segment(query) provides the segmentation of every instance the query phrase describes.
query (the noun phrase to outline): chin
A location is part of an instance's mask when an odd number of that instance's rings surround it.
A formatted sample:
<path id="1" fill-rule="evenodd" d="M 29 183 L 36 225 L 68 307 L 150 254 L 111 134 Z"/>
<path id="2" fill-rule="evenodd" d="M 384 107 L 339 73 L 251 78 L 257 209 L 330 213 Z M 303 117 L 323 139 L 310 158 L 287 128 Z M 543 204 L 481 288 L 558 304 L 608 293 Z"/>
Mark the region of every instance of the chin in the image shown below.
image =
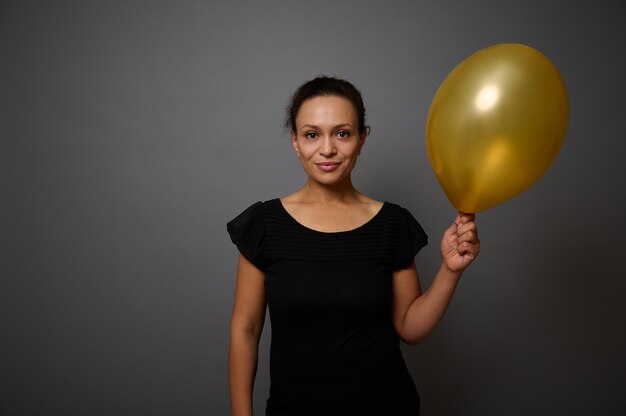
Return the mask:
<path id="1" fill-rule="evenodd" d="M 348 180 L 349 178 L 343 176 L 335 175 L 328 175 L 326 176 L 310 176 L 310 178 L 314 180 L 316 182 L 322 185 L 329 186 L 333 186 L 338 185 Z"/>
<path id="2" fill-rule="evenodd" d="M 325 186 L 333 186 L 338 185 L 346 181 L 350 181 L 350 176 L 351 168 L 349 172 L 344 167 L 334 171 L 330 172 L 320 172 L 316 166 L 313 166 L 309 169 L 305 169 L 308 176 L 313 181 Z"/>

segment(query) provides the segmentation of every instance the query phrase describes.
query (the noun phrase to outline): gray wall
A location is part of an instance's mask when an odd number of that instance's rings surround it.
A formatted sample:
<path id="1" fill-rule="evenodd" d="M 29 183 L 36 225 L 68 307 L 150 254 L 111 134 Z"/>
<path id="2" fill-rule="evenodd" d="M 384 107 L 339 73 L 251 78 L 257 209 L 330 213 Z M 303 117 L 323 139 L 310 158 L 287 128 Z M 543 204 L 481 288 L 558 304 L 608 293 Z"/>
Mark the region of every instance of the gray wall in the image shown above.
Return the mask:
<path id="1" fill-rule="evenodd" d="M 625 7 L 622 1 L 596 1 L 585 6 L 568 1 L 436 1 L 194 2 L 3 2 L 0 8 L 1 60 L 1 268 L 0 412 L 4 415 L 227 415 L 226 356 L 237 252 L 225 232 L 225 223 L 251 203 L 294 192 L 305 180 L 281 124 L 287 97 L 299 83 L 321 73 L 349 78 L 364 92 L 372 132 L 354 176 L 357 188 L 378 199 L 394 201 L 410 209 L 431 235 L 431 244 L 418 255 L 418 268 L 427 286 L 439 264 L 438 239 L 454 212 L 431 172 L 424 146 L 425 117 L 434 92 L 447 73 L 464 58 L 484 47 L 503 42 L 523 42 L 544 52 L 561 71 L 570 92 L 571 118 L 565 145 L 549 172 L 527 192 L 478 216 L 484 252 L 466 275 L 444 320 L 430 338 L 417 348 L 404 348 L 406 359 L 420 390 L 425 415 L 556 415 L 618 414 L 624 411 L 625 359 L 624 186 L 625 34 Z M 261 414 L 267 392 L 268 324 L 262 343 L 256 394 L 257 414 Z"/>

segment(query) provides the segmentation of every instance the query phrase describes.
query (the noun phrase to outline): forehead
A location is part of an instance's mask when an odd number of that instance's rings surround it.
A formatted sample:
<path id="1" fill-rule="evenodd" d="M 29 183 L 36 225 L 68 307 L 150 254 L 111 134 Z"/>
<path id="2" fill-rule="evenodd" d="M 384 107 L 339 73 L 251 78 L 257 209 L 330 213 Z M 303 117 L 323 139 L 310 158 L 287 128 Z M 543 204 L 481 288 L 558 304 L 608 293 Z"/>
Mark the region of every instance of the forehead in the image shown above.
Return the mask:
<path id="1" fill-rule="evenodd" d="M 337 123 L 338 122 L 356 124 L 357 116 L 356 111 L 352 103 L 347 98 L 336 96 L 317 96 L 309 99 L 303 102 L 296 117 L 296 124 L 308 124 L 306 123 L 317 124 L 327 122 Z"/>

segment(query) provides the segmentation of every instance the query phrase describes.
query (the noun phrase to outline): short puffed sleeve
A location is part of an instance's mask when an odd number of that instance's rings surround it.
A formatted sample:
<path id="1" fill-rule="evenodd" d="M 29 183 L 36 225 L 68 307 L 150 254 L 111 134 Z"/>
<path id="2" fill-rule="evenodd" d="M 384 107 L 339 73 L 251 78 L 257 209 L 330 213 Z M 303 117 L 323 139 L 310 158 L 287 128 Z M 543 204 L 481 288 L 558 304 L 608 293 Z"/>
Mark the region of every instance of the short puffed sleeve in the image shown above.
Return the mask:
<path id="1" fill-rule="evenodd" d="M 265 272 L 264 245 L 264 239 L 265 231 L 263 221 L 262 202 L 256 202 L 246 209 L 234 219 L 227 223 L 227 230 L 233 243 L 236 245 L 242 255 L 260 270 Z"/>
<path id="2" fill-rule="evenodd" d="M 403 269 L 411 265 L 415 256 L 428 242 L 428 237 L 422 227 L 407 209 L 402 208 L 400 214 L 398 236 L 398 244 L 393 266 L 393 270 L 398 270 Z"/>

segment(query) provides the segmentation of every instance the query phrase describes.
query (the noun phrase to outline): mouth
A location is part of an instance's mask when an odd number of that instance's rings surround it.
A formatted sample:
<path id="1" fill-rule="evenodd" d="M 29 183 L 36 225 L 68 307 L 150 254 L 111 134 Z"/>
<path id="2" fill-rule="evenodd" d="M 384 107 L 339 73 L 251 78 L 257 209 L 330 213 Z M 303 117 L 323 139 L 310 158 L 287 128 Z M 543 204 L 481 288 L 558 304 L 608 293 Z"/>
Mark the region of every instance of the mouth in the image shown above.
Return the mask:
<path id="1" fill-rule="evenodd" d="M 320 163 L 315 163 L 316 166 L 323 171 L 327 172 L 330 171 L 337 169 L 341 162 L 318 162 Z"/>

